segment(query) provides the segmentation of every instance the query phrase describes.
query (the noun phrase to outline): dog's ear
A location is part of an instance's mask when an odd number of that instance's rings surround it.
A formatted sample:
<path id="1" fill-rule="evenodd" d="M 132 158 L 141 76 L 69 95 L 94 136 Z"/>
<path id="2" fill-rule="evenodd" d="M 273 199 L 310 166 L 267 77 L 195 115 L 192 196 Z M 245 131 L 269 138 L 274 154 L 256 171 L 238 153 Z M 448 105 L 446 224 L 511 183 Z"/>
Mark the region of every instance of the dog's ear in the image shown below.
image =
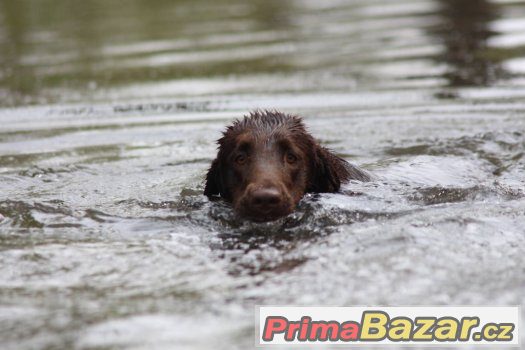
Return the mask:
<path id="1" fill-rule="evenodd" d="M 316 144 L 313 158 L 309 192 L 316 192 L 320 193 L 327 192 L 336 192 L 340 189 L 341 183 L 349 179 L 348 164 L 346 161 L 330 152 L 329 150 Z"/>
<path id="2" fill-rule="evenodd" d="M 220 195 L 224 192 L 222 179 L 220 167 L 219 158 L 216 158 L 212 163 L 207 173 L 206 178 L 206 182 L 204 191 L 204 195 L 208 196 L 208 197 Z"/>

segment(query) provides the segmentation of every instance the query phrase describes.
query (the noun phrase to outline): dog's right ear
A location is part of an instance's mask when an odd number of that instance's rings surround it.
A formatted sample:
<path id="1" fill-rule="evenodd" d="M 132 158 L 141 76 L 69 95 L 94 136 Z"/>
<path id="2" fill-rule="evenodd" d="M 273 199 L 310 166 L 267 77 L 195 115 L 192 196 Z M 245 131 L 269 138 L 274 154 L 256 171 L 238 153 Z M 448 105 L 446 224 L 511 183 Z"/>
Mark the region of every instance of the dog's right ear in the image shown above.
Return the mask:
<path id="1" fill-rule="evenodd" d="M 224 193 L 223 185 L 220 168 L 219 159 L 217 158 L 212 162 L 211 166 L 208 171 L 206 177 L 206 182 L 204 191 L 204 195 L 210 197 L 220 195 Z"/>

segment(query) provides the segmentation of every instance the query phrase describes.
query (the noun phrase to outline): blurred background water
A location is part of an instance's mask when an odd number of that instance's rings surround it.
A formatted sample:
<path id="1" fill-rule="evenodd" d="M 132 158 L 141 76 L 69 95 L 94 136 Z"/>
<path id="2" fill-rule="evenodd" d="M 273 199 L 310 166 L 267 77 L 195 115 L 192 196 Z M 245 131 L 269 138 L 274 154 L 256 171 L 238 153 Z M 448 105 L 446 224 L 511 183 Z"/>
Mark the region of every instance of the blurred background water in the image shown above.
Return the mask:
<path id="1" fill-rule="evenodd" d="M 254 305 L 524 305 L 525 294 L 525 1 L 512 0 L 262 0 L 124 1 L 0 0 L 0 218 L 0 344 L 2 349 L 244 349 L 253 347 Z M 295 214 L 276 222 L 256 225 L 235 218 L 227 204 L 210 202 L 202 195 L 204 173 L 215 154 L 215 141 L 226 124 L 254 108 L 270 108 L 301 115 L 314 135 L 348 160 L 373 172 L 378 179 L 369 183 L 349 183 L 341 193 L 305 197 Z"/>

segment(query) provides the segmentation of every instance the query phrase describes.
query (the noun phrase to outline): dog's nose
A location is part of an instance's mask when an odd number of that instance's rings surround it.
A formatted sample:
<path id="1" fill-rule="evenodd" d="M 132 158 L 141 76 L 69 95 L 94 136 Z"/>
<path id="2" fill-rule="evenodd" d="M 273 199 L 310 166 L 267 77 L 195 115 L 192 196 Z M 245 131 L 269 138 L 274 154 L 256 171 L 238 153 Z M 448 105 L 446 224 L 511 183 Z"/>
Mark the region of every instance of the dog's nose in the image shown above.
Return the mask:
<path id="1" fill-rule="evenodd" d="M 251 193 L 251 205 L 259 210 L 268 211 L 280 205 L 282 200 L 282 196 L 279 190 L 275 188 L 261 188 L 256 190 Z"/>

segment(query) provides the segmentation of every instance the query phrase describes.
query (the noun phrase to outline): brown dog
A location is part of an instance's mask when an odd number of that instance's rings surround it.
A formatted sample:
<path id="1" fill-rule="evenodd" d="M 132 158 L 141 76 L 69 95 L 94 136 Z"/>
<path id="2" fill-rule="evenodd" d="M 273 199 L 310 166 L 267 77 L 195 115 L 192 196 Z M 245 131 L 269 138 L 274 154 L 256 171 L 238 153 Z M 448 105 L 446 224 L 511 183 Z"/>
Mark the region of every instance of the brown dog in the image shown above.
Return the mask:
<path id="1" fill-rule="evenodd" d="M 255 221 L 271 221 L 291 213 L 305 193 L 337 192 L 342 182 L 353 179 L 363 181 L 369 180 L 369 176 L 363 171 L 348 163 L 320 145 L 306 130 L 300 117 L 288 115 L 275 111 L 256 111 L 229 126 L 218 141 L 218 153 L 207 174 L 204 194 L 209 197 L 219 195 L 233 204 L 234 210 L 240 215 Z"/>

